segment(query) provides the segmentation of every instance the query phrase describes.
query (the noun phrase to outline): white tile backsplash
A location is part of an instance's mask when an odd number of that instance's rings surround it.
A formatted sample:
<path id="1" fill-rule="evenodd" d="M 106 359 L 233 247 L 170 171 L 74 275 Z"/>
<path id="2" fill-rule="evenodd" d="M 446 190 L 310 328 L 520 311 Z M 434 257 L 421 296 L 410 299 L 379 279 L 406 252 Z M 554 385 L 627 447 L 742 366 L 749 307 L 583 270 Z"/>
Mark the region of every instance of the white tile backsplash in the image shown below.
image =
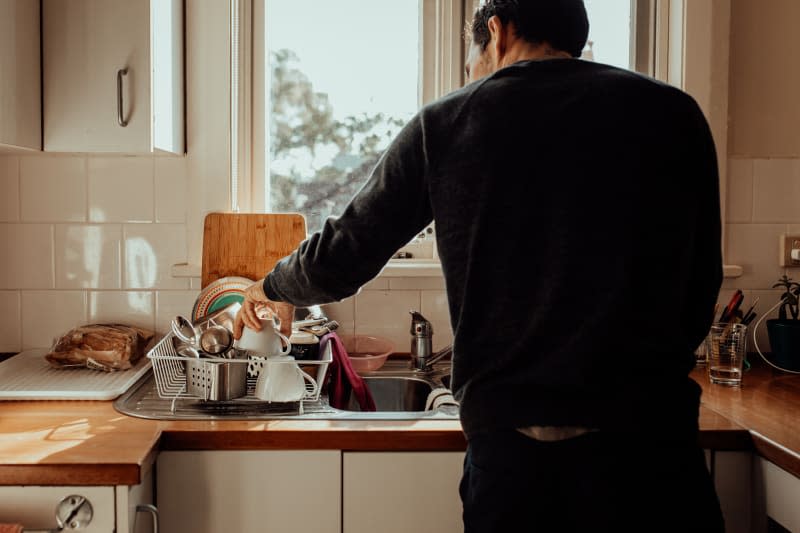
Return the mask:
<path id="1" fill-rule="evenodd" d="M 83 222 L 87 220 L 87 177 L 85 157 L 24 156 L 19 158 L 21 218 L 23 222 Z"/>
<path id="2" fill-rule="evenodd" d="M 155 206 L 156 222 L 165 223 L 185 223 L 187 214 L 188 181 L 186 172 L 187 160 L 183 157 L 155 157 Z"/>
<path id="3" fill-rule="evenodd" d="M 2 249 L 3 257 L 0 261 L 0 289 L 50 289 L 54 287 L 53 261 L 53 226 L 46 224 L 0 224 L 0 245 Z"/>
<path id="4" fill-rule="evenodd" d="M 182 290 L 184 291 L 156 291 L 155 330 L 161 335 L 166 334 L 170 329 L 170 322 L 175 316 L 180 315 L 190 318 L 195 301 L 199 295 L 199 291 Z"/>
<path id="5" fill-rule="evenodd" d="M 121 257 L 122 227 L 118 225 L 57 225 L 56 230 L 55 246 L 56 287 L 60 289 L 86 288 L 101 289 L 121 289 Z"/>
<path id="6" fill-rule="evenodd" d="M 445 284 L 443 276 L 437 277 L 419 277 L 397 278 L 393 277 L 388 279 L 390 290 L 425 290 L 440 291 L 445 289 Z"/>
<path id="7" fill-rule="evenodd" d="M 20 207 L 19 198 L 19 161 L 17 157 L 10 156 L 0 157 L 0 222 L 17 222 L 19 219 L 19 211 Z"/>
<path id="8" fill-rule="evenodd" d="M 387 278 L 378 277 L 371 280 L 362 286 L 361 290 L 389 290 L 389 279 Z"/>
<path id="9" fill-rule="evenodd" d="M 742 288 L 763 289 L 770 287 L 783 274 L 783 268 L 778 265 L 779 245 L 779 235 L 786 231 L 786 225 L 768 224 L 729 224 L 726 228 L 726 261 L 730 264 L 743 266 L 743 275 L 736 280 L 736 287 Z"/>
<path id="10" fill-rule="evenodd" d="M 322 305 L 323 311 L 328 318 L 339 323 L 339 333 L 351 334 L 355 332 L 355 295 L 338 302 Z"/>
<path id="11" fill-rule="evenodd" d="M 87 295 L 85 291 L 22 291 L 21 299 L 22 333 L 22 349 L 39 348 L 51 348 L 53 341 L 73 328 L 85 324 L 87 320 Z"/>
<path id="12" fill-rule="evenodd" d="M 132 325 L 152 330 L 155 326 L 155 293 L 151 291 L 91 291 L 89 295 L 89 321 L 93 323 L 118 323 Z"/>
<path id="13" fill-rule="evenodd" d="M 727 221 L 731 223 L 747 223 L 752 222 L 753 216 L 753 172 L 754 164 L 752 159 L 731 159 L 728 164 L 728 175 L 726 209 Z"/>
<path id="14" fill-rule="evenodd" d="M 395 351 L 408 352 L 410 345 L 410 336 L 409 332 L 411 321 L 410 310 L 420 310 L 421 302 L 420 291 L 387 291 L 363 290 L 355 297 L 355 334 L 371 334 L 385 337 L 395 343 Z"/>
<path id="15" fill-rule="evenodd" d="M 768 160 L 754 160 L 754 185 L 753 222 L 758 223 L 796 223 L 800 222 L 800 159 L 772 159 Z"/>
<path id="16" fill-rule="evenodd" d="M 450 322 L 449 310 L 446 292 L 443 290 L 427 290 L 421 292 L 421 312 L 424 317 L 431 322 L 433 329 L 432 345 L 434 351 L 440 350 L 453 342 L 453 334 Z"/>
<path id="17" fill-rule="evenodd" d="M 154 222 L 154 158 L 140 156 L 138 157 L 93 157 L 88 160 L 88 178 L 89 218 L 91 222 Z"/>
<path id="18" fill-rule="evenodd" d="M 21 326 L 20 303 L 20 295 L 19 291 L 0 291 L 0 352 L 17 352 L 21 350 Z"/>
<path id="19" fill-rule="evenodd" d="M 124 254 L 123 285 L 125 289 L 189 289 L 190 283 L 188 278 L 172 278 L 171 269 L 173 264 L 186 262 L 187 251 L 185 224 L 142 224 L 140 225 L 127 225 L 123 226 L 124 238 Z"/>

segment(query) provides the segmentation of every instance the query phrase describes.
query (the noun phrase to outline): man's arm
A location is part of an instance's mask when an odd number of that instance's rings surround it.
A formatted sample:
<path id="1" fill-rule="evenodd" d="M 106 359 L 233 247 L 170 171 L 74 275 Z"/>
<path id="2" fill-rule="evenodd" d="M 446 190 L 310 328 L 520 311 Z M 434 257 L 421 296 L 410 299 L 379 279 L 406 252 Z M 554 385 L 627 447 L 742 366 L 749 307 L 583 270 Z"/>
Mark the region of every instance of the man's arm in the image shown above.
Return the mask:
<path id="1" fill-rule="evenodd" d="M 427 181 L 427 173 L 429 166 L 425 124 L 421 112 L 407 124 L 379 160 L 365 185 L 350 202 L 340 218 L 329 217 L 321 231 L 312 235 L 290 256 L 280 261 L 265 279 L 263 285 L 264 291 L 269 300 L 286 302 L 301 306 L 337 301 L 356 293 L 361 286 L 376 276 L 391 256 L 432 220 Z"/>

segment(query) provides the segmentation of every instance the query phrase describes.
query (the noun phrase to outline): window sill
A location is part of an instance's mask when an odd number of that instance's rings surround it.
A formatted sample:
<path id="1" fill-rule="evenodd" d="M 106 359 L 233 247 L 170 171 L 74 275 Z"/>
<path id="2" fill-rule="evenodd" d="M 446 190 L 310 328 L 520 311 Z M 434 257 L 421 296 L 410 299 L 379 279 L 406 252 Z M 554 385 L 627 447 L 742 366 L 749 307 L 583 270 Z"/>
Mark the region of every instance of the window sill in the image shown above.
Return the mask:
<path id="1" fill-rule="evenodd" d="M 440 262 L 434 259 L 404 259 L 400 260 L 390 260 L 377 277 L 436 277 L 442 275 L 442 270 Z M 172 265 L 171 274 L 173 278 L 197 278 L 201 277 L 201 266 L 192 264 L 183 263 Z M 723 265 L 723 272 L 724 278 L 737 278 L 743 275 L 743 267 L 736 265 Z"/>
<path id="2" fill-rule="evenodd" d="M 438 277 L 442 276 L 442 271 L 440 261 L 433 259 L 403 259 L 399 260 L 390 260 L 377 277 Z M 174 278 L 200 278 L 202 273 L 201 265 L 183 263 L 172 265 L 170 275 Z"/>

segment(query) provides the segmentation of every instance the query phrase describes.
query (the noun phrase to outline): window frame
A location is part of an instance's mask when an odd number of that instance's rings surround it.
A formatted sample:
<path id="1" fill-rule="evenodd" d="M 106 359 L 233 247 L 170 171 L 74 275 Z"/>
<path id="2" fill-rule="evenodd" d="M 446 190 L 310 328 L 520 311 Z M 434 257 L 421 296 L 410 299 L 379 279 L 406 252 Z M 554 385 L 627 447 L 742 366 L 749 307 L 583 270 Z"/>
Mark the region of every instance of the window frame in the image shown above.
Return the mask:
<path id="1" fill-rule="evenodd" d="M 269 91 L 268 70 L 266 66 L 266 30 L 265 26 L 266 0 L 231 0 L 233 17 L 239 15 L 240 25 L 232 18 L 232 28 L 239 27 L 238 42 L 232 45 L 232 50 L 239 49 L 239 54 L 232 53 L 232 72 L 238 72 L 238 76 L 232 75 L 232 101 L 237 95 L 239 106 L 232 107 L 231 184 L 232 211 L 266 212 L 265 198 L 269 195 L 267 150 L 254 150 L 258 146 L 268 146 L 269 132 L 266 123 L 268 104 L 266 97 Z M 423 105 L 463 85 L 464 44 L 463 35 L 465 7 L 472 0 L 418 0 L 422 14 L 420 32 L 421 37 L 420 88 L 419 99 Z"/>

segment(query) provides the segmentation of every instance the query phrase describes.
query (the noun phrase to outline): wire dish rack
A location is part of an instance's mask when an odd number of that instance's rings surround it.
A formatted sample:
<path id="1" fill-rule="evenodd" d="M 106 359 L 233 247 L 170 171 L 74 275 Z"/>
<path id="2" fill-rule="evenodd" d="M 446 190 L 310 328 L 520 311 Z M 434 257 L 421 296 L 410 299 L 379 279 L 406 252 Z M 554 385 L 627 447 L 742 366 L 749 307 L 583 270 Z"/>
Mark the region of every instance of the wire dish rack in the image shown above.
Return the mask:
<path id="1" fill-rule="evenodd" d="M 254 395 L 257 378 L 266 358 L 249 352 L 234 350 L 235 358 L 210 357 L 194 358 L 181 355 L 176 351 L 174 333 L 169 333 L 147 353 L 147 357 L 151 360 L 158 394 L 160 398 L 173 400 L 173 410 L 175 399 L 191 399 L 207 401 L 266 403 Z M 314 383 L 306 382 L 306 392 L 300 403 L 300 410 L 304 401 L 317 401 L 329 366 L 333 359 L 331 346 L 329 342 L 318 360 L 285 361 L 285 364 L 296 364 L 313 378 Z"/>

